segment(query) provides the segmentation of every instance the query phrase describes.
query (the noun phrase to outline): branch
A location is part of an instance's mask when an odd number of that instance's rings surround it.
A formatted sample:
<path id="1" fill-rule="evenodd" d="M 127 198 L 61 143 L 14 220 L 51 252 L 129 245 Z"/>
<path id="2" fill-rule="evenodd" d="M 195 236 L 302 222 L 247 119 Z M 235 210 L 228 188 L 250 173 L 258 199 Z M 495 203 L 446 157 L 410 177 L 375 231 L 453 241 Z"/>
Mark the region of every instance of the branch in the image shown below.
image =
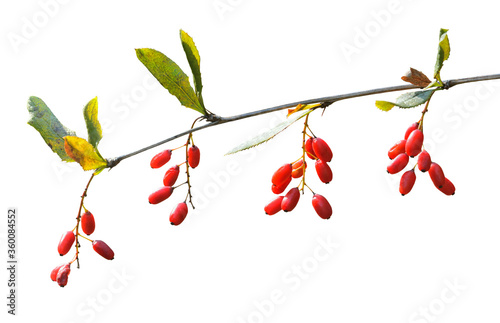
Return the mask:
<path id="1" fill-rule="evenodd" d="M 338 101 L 348 99 L 384 93 L 407 90 L 414 89 L 420 89 L 420 87 L 409 84 L 407 85 L 402 85 L 368 90 L 319 98 L 312 99 L 285 104 L 269 108 L 246 113 L 229 117 L 222 117 L 215 115 L 207 115 L 206 120 L 210 123 L 198 127 L 187 130 L 161 141 L 125 155 L 107 160 L 107 165 L 110 169 L 114 167 L 123 160 L 178 138 L 210 127 L 261 115 L 289 108 L 297 106 L 299 104 L 310 104 L 322 102 L 328 105 Z M 500 74 L 489 75 L 449 80 L 443 82 L 443 88 L 448 89 L 457 85 L 475 82 L 500 79 Z"/>

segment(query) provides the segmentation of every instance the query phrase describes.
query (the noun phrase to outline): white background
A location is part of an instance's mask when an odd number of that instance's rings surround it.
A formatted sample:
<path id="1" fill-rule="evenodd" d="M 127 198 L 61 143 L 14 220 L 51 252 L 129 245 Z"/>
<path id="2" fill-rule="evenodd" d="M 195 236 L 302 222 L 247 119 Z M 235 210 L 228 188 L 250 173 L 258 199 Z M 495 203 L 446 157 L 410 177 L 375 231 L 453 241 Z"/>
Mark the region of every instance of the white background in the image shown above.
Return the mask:
<path id="1" fill-rule="evenodd" d="M 62 233 L 73 228 L 82 191 L 90 175 L 74 164 L 62 163 L 27 122 L 26 102 L 32 94 L 43 99 L 64 125 L 86 138 L 82 107 L 97 95 L 104 134 L 99 151 L 108 158 L 133 151 L 187 129 L 198 113 L 182 107 L 167 91 L 157 85 L 135 55 L 134 48 L 149 47 L 162 51 L 190 73 L 179 39 L 179 28 L 193 36 L 200 53 L 206 106 L 218 115 L 227 116 L 306 99 L 401 84 L 400 77 L 412 66 L 432 77 L 440 28 L 450 28 L 451 55 L 441 72 L 444 79 L 499 73 L 498 10 L 491 1 L 458 2 L 452 1 L 288 1 L 224 0 L 188 1 L 3 1 L 0 10 L 1 32 L 2 150 L 0 250 L 6 260 L 6 208 L 18 207 L 18 306 L 16 318 L 7 314 L 7 307 L 2 305 L 1 322 L 101 322 L 140 320 L 150 322 L 498 322 L 499 284 L 498 127 L 500 98 L 498 81 L 462 85 L 434 95 L 425 121 L 425 146 L 457 188 L 456 196 L 448 197 L 434 188 L 427 174 L 418 173 L 414 191 L 402 198 L 397 191 L 399 176 L 386 174 L 387 151 L 420 116 L 421 108 L 383 112 L 375 109 L 375 99 L 393 100 L 398 94 L 385 94 L 339 102 L 310 118 L 313 131 L 332 146 L 334 180 L 326 186 L 317 180 L 310 162 L 310 186 L 330 200 L 335 214 L 327 221 L 320 219 L 311 208 L 311 192 L 306 192 L 293 212 L 267 216 L 262 209 L 272 197 L 270 178 L 278 167 L 299 157 L 301 122 L 258 149 L 228 157 L 223 154 L 234 146 L 283 119 L 284 111 L 208 129 L 194 135 L 202 154 L 200 166 L 191 173 L 197 207 L 180 226 L 172 227 L 167 219 L 172 208 L 185 197 L 184 187 L 160 205 L 148 205 L 147 196 L 159 186 L 165 169 L 151 170 L 149 160 L 157 151 L 182 145 L 185 137 L 122 162 L 110 172 L 105 171 L 93 180 L 85 204 L 94 214 L 98 226 L 91 238 L 105 240 L 116 252 L 112 262 L 100 258 L 84 240 L 78 270 L 73 264 L 68 285 L 63 289 L 49 279 L 51 269 L 72 257 L 69 253 L 62 260 L 55 249 Z M 1 274 L 1 295 L 7 295 L 7 271 Z M 170 164 L 181 161 L 183 155 L 176 151 Z M 336 248 L 323 248 L 332 241 Z"/>

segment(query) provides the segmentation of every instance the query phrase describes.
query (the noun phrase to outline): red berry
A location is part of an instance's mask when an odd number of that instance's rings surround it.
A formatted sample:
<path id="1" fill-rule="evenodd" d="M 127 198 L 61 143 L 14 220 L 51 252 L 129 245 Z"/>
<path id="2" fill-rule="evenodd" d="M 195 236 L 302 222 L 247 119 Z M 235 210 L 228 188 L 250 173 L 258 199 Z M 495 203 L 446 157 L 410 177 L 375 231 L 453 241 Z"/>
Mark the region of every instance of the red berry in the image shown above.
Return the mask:
<path id="1" fill-rule="evenodd" d="M 115 259 L 114 258 L 114 253 L 112 249 L 104 242 L 100 240 L 94 240 L 92 243 L 93 249 L 100 255 L 106 259 L 111 260 Z"/>
<path id="2" fill-rule="evenodd" d="M 178 225 L 182 223 L 186 217 L 188 212 L 188 208 L 186 203 L 185 202 L 181 202 L 173 209 L 170 215 L 169 219 L 172 225 Z"/>
<path id="3" fill-rule="evenodd" d="M 292 165 L 292 170 L 293 168 L 291 175 L 294 178 L 298 178 L 302 177 L 304 173 L 304 169 L 307 168 L 307 164 L 306 162 L 304 168 L 303 166 L 304 162 L 303 159 L 300 159 L 300 160 L 296 162 Z"/>
<path id="4" fill-rule="evenodd" d="M 152 158 L 150 164 L 152 168 L 160 168 L 170 160 L 172 152 L 172 150 L 168 149 L 159 153 Z"/>
<path id="5" fill-rule="evenodd" d="M 62 235 L 58 245 L 58 253 L 62 256 L 68 253 L 72 246 L 75 241 L 75 236 L 73 232 L 74 231 L 68 231 Z"/>
<path id="6" fill-rule="evenodd" d="M 51 272 L 50 276 L 52 281 L 56 281 L 57 275 L 60 268 L 64 266 L 64 264 L 63 264 L 61 265 L 60 265 L 54 268 Z"/>
<path id="7" fill-rule="evenodd" d="M 424 172 L 428 171 L 432 163 L 430 155 L 426 150 L 423 150 L 419 155 L 417 163 L 418 165 L 418 169 L 423 172 Z"/>
<path id="8" fill-rule="evenodd" d="M 305 147 L 306 153 L 309 158 L 313 160 L 317 159 L 315 156 L 315 154 L 313 148 L 313 139 L 315 138 L 309 137 L 305 143 Z"/>
<path id="9" fill-rule="evenodd" d="M 199 165 L 200 157 L 200 151 L 199 149 L 195 144 L 188 149 L 188 163 L 191 168 L 195 168 Z"/>
<path id="10" fill-rule="evenodd" d="M 410 135 L 414 130 L 418 129 L 419 124 L 420 123 L 416 122 L 412 124 L 411 124 L 409 128 L 406 130 L 404 138 L 406 141 Z"/>
<path id="11" fill-rule="evenodd" d="M 445 181 L 442 187 L 437 189 L 441 190 L 440 191 L 447 195 L 454 195 L 455 193 L 455 187 L 451 181 L 449 179 L 445 178 Z"/>
<path id="12" fill-rule="evenodd" d="M 148 199 L 150 204 L 157 204 L 167 199 L 171 195 L 173 191 L 173 187 L 169 186 L 165 186 L 150 194 Z"/>
<path id="13" fill-rule="evenodd" d="M 282 210 L 281 207 L 282 201 L 284 197 L 282 196 L 278 196 L 265 206 L 264 210 L 267 215 L 273 215 L 277 213 Z"/>
<path id="14" fill-rule="evenodd" d="M 56 281 L 60 287 L 64 287 L 66 285 L 68 281 L 68 277 L 70 273 L 70 264 L 68 263 L 69 264 L 62 265 L 58 271 L 57 273 L 56 280 Z"/>
<path id="15" fill-rule="evenodd" d="M 406 140 L 401 140 L 394 144 L 391 148 L 388 153 L 388 155 L 391 160 L 395 158 L 398 155 L 405 152 L 405 150 Z"/>
<path id="16" fill-rule="evenodd" d="M 293 210 L 299 201 L 300 195 L 299 189 L 297 187 L 293 187 L 295 188 L 290 189 L 283 199 L 282 198 L 281 208 L 283 211 L 288 212 Z"/>
<path id="17" fill-rule="evenodd" d="M 416 176 L 413 168 L 410 170 L 406 171 L 402 176 L 400 180 L 399 192 L 404 196 L 410 192 L 416 180 Z"/>
<path id="18" fill-rule="evenodd" d="M 332 171 L 328 164 L 324 161 L 320 159 L 317 159 L 315 163 L 315 168 L 319 178 L 323 183 L 328 183 L 332 180 L 333 176 Z"/>
<path id="19" fill-rule="evenodd" d="M 273 174 L 272 179 L 272 183 L 277 186 L 279 186 L 290 179 L 291 179 L 292 173 L 293 168 L 291 164 L 286 164 L 282 166 Z"/>
<path id="20" fill-rule="evenodd" d="M 174 166 L 168 169 L 163 178 L 163 182 L 164 186 L 173 186 L 175 183 L 178 177 L 180 170 L 179 166 L 177 165 Z"/>
<path id="21" fill-rule="evenodd" d="M 333 156 L 332 152 L 330 148 L 326 142 L 320 138 L 314 138 L 312 144 L 313 150 L 315 154 L 315 156 L 322 160 L 326 162 L 330 162 Z"/>
<path id="22" fill-rule="evenodd" d="M 290 183 L 292 179 L 292 177 L 289 177 L 288 180 L 287 180 L 280 185 L 278 186 L 274 184 L 272 184 L 272 192 L 275 194 L 280 194 L 285 191 L 288 186 Z"/>
<path id="23" fill-rule="evenodd" d="M 332 208 L 330 204 L 326 198 L 321 195 L 315 193 L 312 199 L 312 203 L 313 207 L 318 215 L 322 218 L 324 219 L 328 219 L 331 217 L 332 213 Z"/>
<path id="24" fill-rule="evenodd" d="M 428 172 L 433 183 L 437 188 L 442 188 L 445 182 L 445 176 L 441 166 L 434 162 L 432 162 Z"/>
<path id="25" fill-rule="evenodd" d="M 90 235 L 94 232 L 95 228 L 95 221 L 92 213 L 88 211 L 86 211 L 81 217 L 81 226 L 82 230 L 86 235 Z"/>
<path id="26" fill-rule="evenodd" d="M 424 136 L 422 131 L 418 129 L 416 129 L 410 134 L 407 140 L 405 147 L 406 154 L 410 157 L 413 157 L 417 155 L 421 152 Z"/>
<path id="27" fill-rule="evenodd" d="M 405 153 L 401 153 L 395 158 L 389 166 L 387 166 L 387 172 L 391 174 L 395 174 L 399 172 L 405 168 L 409 161 L 409 156 Z"/>

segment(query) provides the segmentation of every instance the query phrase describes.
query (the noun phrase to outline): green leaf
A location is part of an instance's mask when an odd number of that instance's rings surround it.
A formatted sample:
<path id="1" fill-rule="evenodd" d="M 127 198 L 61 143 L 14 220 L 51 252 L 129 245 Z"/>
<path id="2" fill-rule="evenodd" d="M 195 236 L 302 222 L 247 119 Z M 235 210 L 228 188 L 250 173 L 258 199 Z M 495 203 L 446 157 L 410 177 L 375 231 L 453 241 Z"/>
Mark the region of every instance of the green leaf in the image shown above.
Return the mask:
<path id="1" fill-rule="evenodd" d="M 376 101 L 376 105 L 380 110 L 387 111 L 391 110 L 395 106 L 402 108 L 413 108 L 422 104 L 428 101 L 436 89 L 431 89 L 429 90 L 424 90 L 412 92 L 405 93 L 401 95 L 397 98 L 395 103 L 386 101 Z"/>
<path id="2" fill-rule="evenodd" d="M 308 114 L 314 110 L 305 110 L 300 112 L 295 113 L 290 117 L 275 127 L 269 130 L 264 133 L 253 138 L 243 143 L 232 149 L 224 155 L 233 154 L 256 146 L 268 141 L 284 130 L 288 127 L 295 122 Z"/>
<path id="3" fill-rule="evenodd" d="M 201 104 L 203 105 L 203 101 L 201 93 L 202 91 L 202 82 L 200 66 L 200 56 L 198 51 L 193 40 L 187 33 L 180 29 L 180 34 L 182 45 L 187 57 L 191 70 L 193 74 L 194 83 L 196 94 Z"/>
<path id="4" fill-rule="evenodd" d="M 57 118 L 47 106 L 44 101 L 37 97 L 31 96 L 28 101 L 27 107 L 30 114 L 30 118 L 28 124 L 34 127 L 40 134 L 49 147 L 51 148 L 53 152 L 57 153 L 61 160 L 68 162 L 73 162 L 73 159 L 67 155 L 64 146 L 64 136 L 74 136 L 75 132 L 70 130 L 61 124 Z"/>
<path id="5" fill-rule="evenodd" d="M 98 144 L 102 137 L 102 132 L 100 124 L 98 120 L 98 106 L 97 97 L 93 98 L 84 108 L 84 117 L 88 133 L 88 140 L 90 144 L 96 148 Z"/>
<path id="6" fill-rule="evenodd" d="M 441 81 L 440 75 L 440 71 L 443 65 L 444 61 L 445 61 L 449 58 L 450 52 L 450 45 L 447 33 L 448 29 L 440 29 L 439 41 L 438 52 L 436 61 L 434 74 L 434 78 L 440 81 Z"/>
<path id="7" fill-rule="evenodd" d="M 177 97 L 177 98 L 183 106 L 193 109 L 205 115 L 205 110 L 199 101 L 194 91 L 189 82 L 189 78 L 176 63 L 160 52 L 153 49 L 144 48 L 135 50 L 138 58 L 161 84 L 164 87 L 173 95 Z"/>
<path id="8" fill-rule="evenodd" d="M 85 139 L 73 136 L 65 136 L 64 139 L 64 145 L 67 155 L 71 157 L 75 161 L 79 163 L 85 171 L 95 169 L 105 168 L 107 165 L 107 161 L 96 151 L 95 147 L 86 140 Z"/>

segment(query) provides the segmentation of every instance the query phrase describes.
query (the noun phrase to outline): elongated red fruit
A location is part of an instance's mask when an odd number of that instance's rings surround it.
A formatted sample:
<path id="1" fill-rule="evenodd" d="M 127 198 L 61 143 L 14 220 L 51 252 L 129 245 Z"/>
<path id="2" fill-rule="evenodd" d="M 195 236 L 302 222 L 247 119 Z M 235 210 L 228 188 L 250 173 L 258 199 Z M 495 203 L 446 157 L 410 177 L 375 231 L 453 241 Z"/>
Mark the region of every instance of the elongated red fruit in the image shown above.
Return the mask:
<path id="1" fill-rule="evenodd" d="M 313 150 L 316 157 L 326 162 L 330 162 L 332 158 L 333 155 L 331 150 L 327 143 L 322 139 L 320 138 L 314 138 L 312 144 Z"/>
<path id="2" fill-rule="evenodd" d="M 62 235 L 58 245 L 58 253 L 62 256 L 68 253 L 72 246 L 75 241 L 75 236 L 73 232 L 74 231 L 68 231 Z"/>
<path id="3" fill-rule="evenodd" d="M 60 268 L 57 273 L 56 280 L 56 281 L 60 287 L 65 287 L 68 281 L 68 277 L 70 273 L 70 265 L 69 263 L 60 267 Z"/>
<path id="4" fill-rule="evenodd" d="M 293 171 L 292 165 L 288 163 L 289 164 L 285 164 L 282 166 L 276 171 L 275 172 L 272 177 L 272 183 L 277 186 L 279 186 L 290 179 L 291 179 L 292 169 Z"/>
<path id="5" fill-rule="evenodd" d="M 285 196 L 278 196 L 270 202 L 265 206 L 264 210 L 267 215 L 273 215 L 277 213 L 282 210 L 281 207 L 282 201 L 284 197 Z"/>
<path id="6" fill-rule="evenodd" d="M 93 249 L 100 255 L 104 258 L 109 260 L 113 260 L 114 258 L 114 253 L 112 249 L 104 242 L 100 240 L 94 240 L 92 243 Z"/>
<path id="7" fill-rule="evenodd" d="M 429 170 L 432 162 L 431 159 L 430 154 L 425 150 L 424 150 L 419 154 L 417 163 L 418 165 L 418 169 L 423 172 L 425 172 Z"/>
<path id="8" fill-rule="evenodd" d="M 95 222 L 94 217 L 92 213 L 88 211 L 86 211 L 81 217 L 81 226 L 82 230 L 86 235 L 90 235 L 94 232 L 95 228 Z"/>
<path id="9" fill-rule="evenodd" d="M 300 195 L 299 189 L 297 187 L 293 187 L 295 188 L 290 189 L 283 199 L 282 198 L 281 208 L 283 211 L 288 212 L 293 210 L 299 201 Z"/>
<path id="10" fill-rule="evenodd" d="M 313 160 L 317 159 L 314 152 L 313 147 L 313 142 L 314 138 L 311 137 L 307 139 L 305 143 L 305 147 L 306 153 L 309 158 Z"/>
<path id="11" fill-rule="evenodd" d="M 291 173 L 292 178 L 298 178 L 302 177 L 304 173 L 304 169 L 307 168 L 307 162 L 303 168 L 304 163 L 303 159 L 300 159 L 292 165 L 292 175 Z"/>
<path id="12" fill-rule="evenodd" d="M 171 195 L 173 191 L 173 187 L 169 186 L 165 186 L 149 195 L 148 199 L 150 204 L 157 204 L 167 199 Z"/>
<path id="13" fill-rule="evenodd" d="M 433 183 L 437 188 L 442 188 L 445 182 L 445 176 L 441 166 L 434 162 L 432 162 L 428 172 Z"/>
<path id="14" fill-rule="evenodd" d="M 56 281 L 58 272 L 60 268 L 64 266 L 66 264 L 61 264 L 63 265 L 60 265 L 54 268 L 51 272 L 50 276 L 52 281 Z"/>
<path id="15" fill-rule="evenodd" d="M 399 192 L 404 196 L 410 192 L 416 180 L 416 175 L 413 168 L 410 170 L 406 171 L 402 176 L 400 180 Z"/>
<path id="16" fill-rule="evenodd" d="M 455 187 L 451 181 L 449 179 L 445 178 L 445 181 L 442 187 L 437 189 L 441 190 L 440 191 L 447 195 L 454 195 L 455 193 Z"/>
<path id="17" fill-rule="evenodd" d="M 188 149 L 188 161 L 189 165 L 191 168 L 195 168 L 199 165 L 200 157 L 200 151 L 199 149 L 195 144 Z"/>
<path id="18" fill-rule="evenodd" d="M 179 166 L 177 165 L 175 165 L 168 169 L 163 178 L 163 182 L 164 186 L 173 186 L 175 183 L 178 177 L 180 170 Z"/>
<path id="19" fill-rule="evenodd" d="M 172 226 L 173 225 L 178 225 L 182 223 L 186 217 L 188 212 L 188 208 L 186 203 L 185 202 L 181 202 L 173 209 L 170 215 L 169 220 Z"/>
<path id="20" fill-rule="evenodd" d="M 399 172 L 405 168 L 409 161 L 409 156 L 405 153 L 401 153 L 395 158 L 389 166 L 387 166 L 387 172 L 391 174 L 395 174 Z"/>
<path id="21" fill-rule="evenodd" d="M 410 157 L 413 157 L 417 155 L 421 152 L 424 136 L 422 131 L 418 129 L 416 129 L 410 134 L 406 142 L 405 149 L 406 154 Z"/>
<path id="22" fill-rule="evenodd" d="M 165 164 L 170 160 L 172 152 L 172 150 L 168 149 L 159 153 L 152 158 L 150 163 L 151 167 L 155 169 L 158 168 L 162 167 Z"/>
<path id="23" fill-rule="evenodd" d="M 405 134 L 404 139 L 407 140 L 410 135 L 414 130 L 418 128 L 419 124 L 418 122 L 413 122 L 415 123 L 412 123 L 406 131 Z"/>
<path id="24" fill-rule="evenodd" d="M 391 160 L 398 156 L 400 154 L 405 152 L 405 150 L 406 140 L 401 140 L 394 144 L 391 148 L 388 153 L 388 156 Z"/>
<path id="25" fill-rule="evenodd" d="M 314 194 L 313 198 L 312 199 L 312 203 L 313 207 L 318 215 L 323 219 L 328 219 L 331 217 L 332 213 L 332 208 L 330 204 L 326 198 L 319 194 Z"/>
<path id="26" fill-rule="evenodd" d="M 278 186 L 274 184 L 272 184 L 272 192 L 275 194 L 280 194 L 284 192 L 292 180 L 292 177 L 289 177 L 288 180 L 287 180 L 280 185 Z"/>
<path id="27" fill-rule="evenodd" d="M 320 159 L 317 159 L 315 163 L 315 167 L 317 174 L 319 178 L 322 182 L 327 184 L 327 183 L 331 182 L 331 181 L 333 177 L 332 171 L 328 164 L 324 161 Z"/>

